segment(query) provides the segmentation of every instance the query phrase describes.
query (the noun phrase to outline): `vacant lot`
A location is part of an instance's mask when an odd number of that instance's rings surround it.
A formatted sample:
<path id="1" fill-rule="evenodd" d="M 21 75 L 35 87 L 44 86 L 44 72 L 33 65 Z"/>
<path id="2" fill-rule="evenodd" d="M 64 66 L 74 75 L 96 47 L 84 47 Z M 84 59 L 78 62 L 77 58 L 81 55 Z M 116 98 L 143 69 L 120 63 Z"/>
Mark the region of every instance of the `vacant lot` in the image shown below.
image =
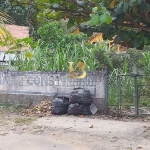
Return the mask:
<path id="1" fill-rule="evenodd" d="M 20 110 L 16 111 L 14 107 L 7 109 L 5 107 L 1 107 L 0 112 L 0 150 L 62 150 L 136 150 L 140 149 L 145 150 L 150 150 L 150 123 L 149 118 L 139 119 L 121 118 L 117 118 L 111 119 L 104 116 L 99 116 L 95 117 L 93 116 L 89 117 L 79 116 L 81 117 L 73 116 L 53 116 L 40 118 L 34 117 L 25 117 L 20 115 Z"/>

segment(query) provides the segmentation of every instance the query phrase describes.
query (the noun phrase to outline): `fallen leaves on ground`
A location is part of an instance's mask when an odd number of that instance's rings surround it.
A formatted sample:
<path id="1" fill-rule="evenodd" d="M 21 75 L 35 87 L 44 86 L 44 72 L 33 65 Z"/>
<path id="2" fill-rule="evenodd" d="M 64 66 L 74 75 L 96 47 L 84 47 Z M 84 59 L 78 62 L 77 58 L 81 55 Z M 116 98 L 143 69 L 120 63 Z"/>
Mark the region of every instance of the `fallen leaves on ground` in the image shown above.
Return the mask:
<path id="1" fill-rule="evenodd" d="M 51 112 L 52 103 L 47 99 L 44 99 L 44 100 L 40 102 L 41 103 L 35 106 L 31 109 L 25 109 L 22 111 L 22 115 L 25 116 L 36 116 L 41 117 L 50 116 Z"/>

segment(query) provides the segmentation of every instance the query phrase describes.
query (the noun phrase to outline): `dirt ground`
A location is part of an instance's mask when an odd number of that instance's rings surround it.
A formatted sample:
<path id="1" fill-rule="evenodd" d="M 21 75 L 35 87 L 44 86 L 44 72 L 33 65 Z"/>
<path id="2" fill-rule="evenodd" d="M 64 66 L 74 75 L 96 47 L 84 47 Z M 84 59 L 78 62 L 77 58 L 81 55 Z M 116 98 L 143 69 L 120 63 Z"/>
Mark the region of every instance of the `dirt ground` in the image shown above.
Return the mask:
<path id="1" fill-rule="evenodd" d="M 104 116 L 97 117 L 91 116 L 92 117 L 76 116 L 70 116 L 66 115 L 62 116 L 53 116 L 40 118 L 34 117 L 24 117 L 20 115 L 13 110 L 9 109 L 9 111 L 0 111 L 0 150 L 61 150 L 140 150 L 138 149 L 146 150 L 150 150 L 150 118 L 139 119 L 121 118 L 115 118 L 111 119 Z"/>

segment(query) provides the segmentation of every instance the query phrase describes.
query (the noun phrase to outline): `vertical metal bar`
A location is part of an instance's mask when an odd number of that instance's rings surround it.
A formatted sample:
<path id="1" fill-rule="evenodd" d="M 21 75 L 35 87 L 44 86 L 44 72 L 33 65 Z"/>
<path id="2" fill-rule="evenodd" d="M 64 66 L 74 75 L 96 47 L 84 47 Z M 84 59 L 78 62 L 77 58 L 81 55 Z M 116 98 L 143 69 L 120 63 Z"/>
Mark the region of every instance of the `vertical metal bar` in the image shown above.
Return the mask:
<path id="1" fill-rule="evenodd" d="M 119 94 L 118 92 L 119 98 L 119 105 L 120 115 L 122 115 L 122 106 L 121 93 L 121 84 L 120 77 L 124 78 L 121 76 L 119 76 L 118 82 L 119 82 L 118 86 L 118 90 Z"/>
<path id="2" fill-rule="evenodd" d="M 121 113 L 121 103 L 120 90 L 121 86 L 120 88 L 120 76 L 117 76 L 117 92 L 118 106 L 118 115 L 122 114 Z"/>
<path id="3" fill-rule="evenodd" d="M 135 110 L 135 115 L 138 116 L 139 115 L 138 106 L 138 89 L 137 80 L 137 76 L 134 76 L 134 91 L 135 95 L 134 96 Z"/>
<path id="4" fill-rule="evenodd" d="M 104 72 L 104 109 L 105 115 L 108 115 L 108 80 L 107 73 L 107 69 L 105 69 Z"/>

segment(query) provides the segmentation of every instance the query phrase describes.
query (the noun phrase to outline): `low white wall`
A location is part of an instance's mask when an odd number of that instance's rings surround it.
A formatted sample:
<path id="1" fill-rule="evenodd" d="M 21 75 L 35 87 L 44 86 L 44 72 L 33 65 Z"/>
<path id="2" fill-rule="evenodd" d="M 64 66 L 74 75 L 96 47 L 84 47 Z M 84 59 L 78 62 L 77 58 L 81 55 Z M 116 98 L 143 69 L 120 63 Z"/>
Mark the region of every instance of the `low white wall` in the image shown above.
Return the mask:
<path id="1" fill-rule="evenodd" d="M 67 72 L 22 72 L 12 71 L 0 72 L 0 93 L 3 94 L 28 95 L 43 95 L 47 96 L 54 97 L 57 95 L 69 95 L 73 88 L 79 87 L 84 88 L 90 90 L 92 96 L 95 104 L 98 108 L 102 110 L 103 109 L 104 101 L 104 70 L 100 71 L 92 72 L 87 72 L 87 74 L 86 78 L 82 79 L 72 79 L 68 78 L 69 73 Z M 11 100 L 12 99 L 8 100 L 11 101 Z M 15 98 L 16 100 L 16 95 Z"/>

